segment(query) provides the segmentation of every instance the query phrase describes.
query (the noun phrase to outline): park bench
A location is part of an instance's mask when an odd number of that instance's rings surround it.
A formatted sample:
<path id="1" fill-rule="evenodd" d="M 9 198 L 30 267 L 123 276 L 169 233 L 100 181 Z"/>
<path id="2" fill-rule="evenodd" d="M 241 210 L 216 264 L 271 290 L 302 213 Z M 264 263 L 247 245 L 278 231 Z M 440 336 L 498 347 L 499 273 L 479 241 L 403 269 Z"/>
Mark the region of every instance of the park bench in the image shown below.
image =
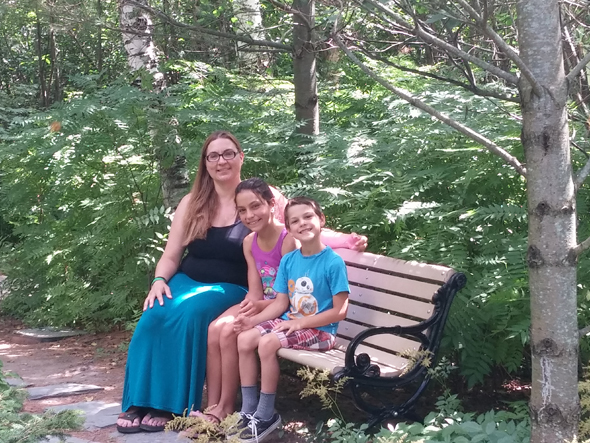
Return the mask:
<path id="1" fill-rule="evenodd" d="M 370 414 L 369 427 L 390 418 L 416 418 L 412 408 L 430 380 L 432 374 L 424 362 L 426 358 L 434 365 L 448 314 L 454 296 L 466 283 L 465 275 L 445 266 L 406 261 L 378 255 L 342 249 L 335 249 L 346 263 L 350 288 L 349 306 L 346 319 L 340 322 L 337 334 L 337 343 L 334 349 L 325 353 L 288 349 L 279 349 L 278 356 L 312 368 L 330 370 L 335 380 L 346 377 L 356 407 Z M 398 390 L 403 387 L 406 392 L 411 386 L 410 395 L 400 398 L 395 391 L 389 400 L 376 406 L 365 394 L 368 390 Z"/>

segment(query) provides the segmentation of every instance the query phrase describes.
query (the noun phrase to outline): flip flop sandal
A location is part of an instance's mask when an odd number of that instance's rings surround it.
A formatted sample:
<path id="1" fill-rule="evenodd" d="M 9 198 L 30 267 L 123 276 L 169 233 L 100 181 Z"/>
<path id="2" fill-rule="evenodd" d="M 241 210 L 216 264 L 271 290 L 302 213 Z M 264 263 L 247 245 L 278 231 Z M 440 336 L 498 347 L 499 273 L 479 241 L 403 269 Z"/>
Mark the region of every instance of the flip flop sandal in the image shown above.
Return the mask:
<path id="1" fill-rule="evenodd" d="M 132 423 L 139 417 L 140 425 L 136 426 L 132 426 L 126 427 L 118 425 L 116 426 L 118 432 L 123 433 L 131 434 L 132 433 L 137 433 L 142 431 L 141 427 L 141 421 L 145 415 L 140 411 L 136 411 L 132 412 L 122 413 L 117 418 L 123 419 Z"/>
<path id="2" fill-rule="evenodd" d="M 141 423 L 139 427 L 142 430 L 148 432 L 156 432 L 165 431 L 166 423 L 162 425 L 149 425 Z M 167 419 L 167 422 L 171 420 L 167 413 L 153 409 L 152 409 L 147 412 L 151 418 L 162 418 Z"/>
<path id="3" fill-rule="evenodd" d="M 213 414 L 197 410 L 190 413 L 193 415 L 189 415 L 190 417 L 199 418 L 200 418 L 207 421 L 212 423 L 218 425 L 221 423 L 221 419 L 215 415 Z"/>

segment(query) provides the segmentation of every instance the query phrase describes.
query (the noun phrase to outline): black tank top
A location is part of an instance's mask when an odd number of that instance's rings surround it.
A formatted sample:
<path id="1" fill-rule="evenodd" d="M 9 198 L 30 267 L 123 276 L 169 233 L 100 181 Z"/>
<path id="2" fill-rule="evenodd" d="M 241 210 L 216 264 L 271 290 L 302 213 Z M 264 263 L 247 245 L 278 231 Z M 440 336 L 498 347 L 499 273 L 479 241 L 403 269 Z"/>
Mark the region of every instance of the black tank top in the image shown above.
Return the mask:
<path id="1" fill-rule="evenodd" d="M 231 283 L 247 287 L 247 265 L 243 252 L 243 240 L 251 231 L 239 221 L 232 225 L 224 227 L 213 227 L 209 228 L 205 239 L 197 239 L 187 245 L 187 254 L 181 262 L 180 271 L 186 273 L 190 278 L 203 283 Z"/>

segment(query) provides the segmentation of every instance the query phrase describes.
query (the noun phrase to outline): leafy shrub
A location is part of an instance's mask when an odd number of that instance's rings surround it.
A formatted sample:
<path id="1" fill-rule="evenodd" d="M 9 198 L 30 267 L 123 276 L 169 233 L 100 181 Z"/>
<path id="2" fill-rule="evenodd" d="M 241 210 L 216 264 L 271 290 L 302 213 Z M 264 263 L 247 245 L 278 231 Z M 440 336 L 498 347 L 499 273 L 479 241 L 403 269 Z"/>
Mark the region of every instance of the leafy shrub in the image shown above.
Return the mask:
<path id="1" fill-rule="evenodd" d="M 23 391 L 10 387 L 6 381 L 2 369 L 2 363 L 0 359 L 0 441 L 4 443 L 36 443 L 48 435 L 64 436 L 65 431 L 79 428 L 83 422 L 83 418 L 74 411 L 46 412 L 41 416 L 27 413 L 20 413 L 27 394 Z"/>

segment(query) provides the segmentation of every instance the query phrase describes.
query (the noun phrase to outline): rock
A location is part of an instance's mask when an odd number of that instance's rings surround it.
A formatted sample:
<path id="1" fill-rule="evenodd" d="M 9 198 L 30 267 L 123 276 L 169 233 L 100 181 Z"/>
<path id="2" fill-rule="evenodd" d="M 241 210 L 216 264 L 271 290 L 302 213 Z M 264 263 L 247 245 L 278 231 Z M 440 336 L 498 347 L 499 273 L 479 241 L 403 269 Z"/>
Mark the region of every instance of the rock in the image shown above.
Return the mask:
<path id="1" fill-rule="evenodd" d="M 82 335 L 86 333 L 83 331 L 77 331 L 63 328 L 47 327 L 42 328 L 15 330 L 14 333 L 27 337 L 35 339 L 41 342 L 48 342 L 60 340 L 64 338 Z"/>
<path id="2" fill-rule="evenodd" d="M 9 386 L 17 388 L 25 388 L 31 386 L 31 383 L 26 382 L 23 380 L 19 378 L 8 377 L 4 379 L 7 382 Z"/>
<path id="3" fill-rule="evenodd" d="M 34 400 L 51 397 L 58 397 L 88 393 L 102 390 L 105 388 L 94 385 L 86 385 L 71 383 L 65 383 L 63 384 L 27 388 L 29 395 L 29 399 Z"/>
<path id="4" fill-rule="evenodd" d="M 58 412 L 65 410 L 80 410 L 86 417 L 84 425 L 84 429 L 89 430 L 93 430 L 98 428 L 102 428 L 116 424 L 117 417 L 121 410 L 121 405 L 118 403 L 108 403 L 97 401 L 92 401 L 90 402 L 82 402 L 71 404 L 56 406 L 47 409 L 51 411 Z"/>

